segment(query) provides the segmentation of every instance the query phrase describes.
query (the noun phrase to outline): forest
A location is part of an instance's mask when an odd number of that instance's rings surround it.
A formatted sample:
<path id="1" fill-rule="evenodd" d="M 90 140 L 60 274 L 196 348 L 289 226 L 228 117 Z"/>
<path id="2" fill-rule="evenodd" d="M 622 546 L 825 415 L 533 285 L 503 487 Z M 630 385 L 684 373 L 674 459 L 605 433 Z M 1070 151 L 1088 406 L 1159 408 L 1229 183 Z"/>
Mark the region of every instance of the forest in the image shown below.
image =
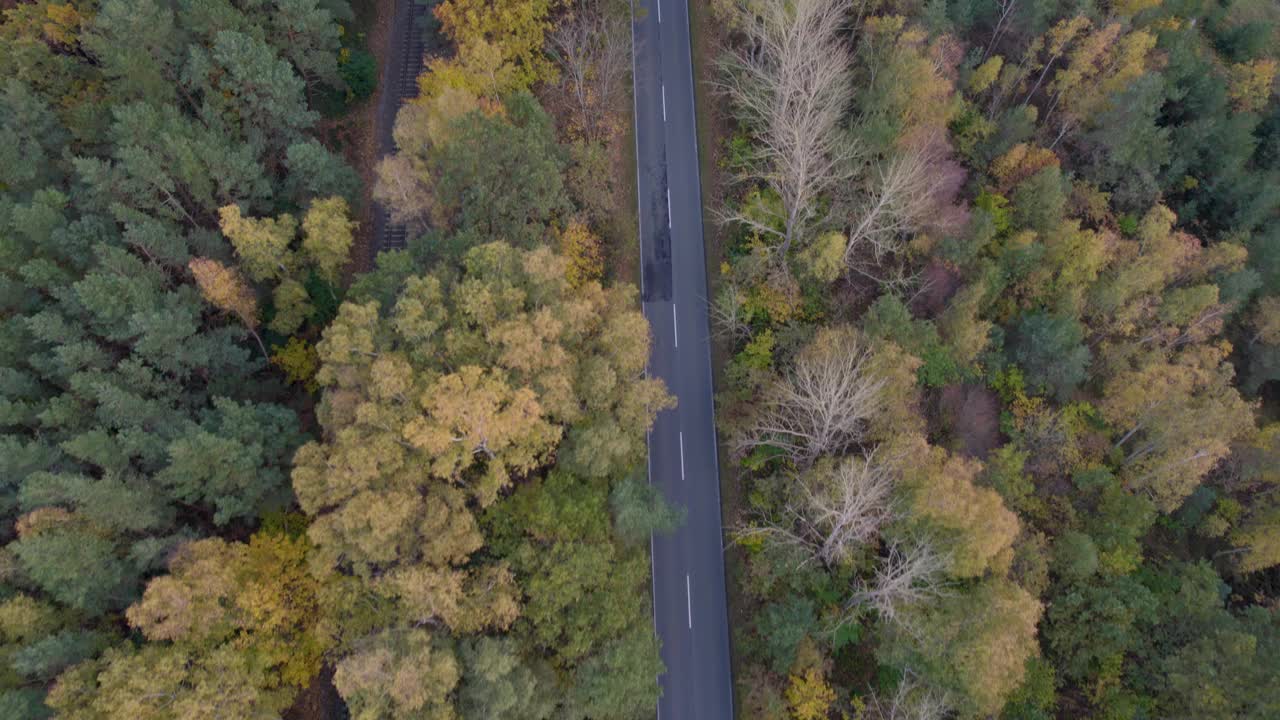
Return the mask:
<path id="1" fill-rule="evenodd" d="M 635 236 L 613 209 L 623 188 L 612 178 L 629 117 L 627 6 L 591 0 L 446 0 L 432 5 L 430 27 L 444 42 L 396 123 L 397 151 L 363 175 L 352 121 L 369 107 L 379 73 L 368 39 L 376 3 L 333 0 L 36 0 L 0 3 L 0 560 L 0 716 L 8 720 L 266 719 L 640 718 L 653 716 L 661 667 L 650 617 L 648 539 L 680 519 L 644 482 L 645 429 L 673 400 L 659 381 L 644 378 L 650 336 L 634 290 L 610 248 Z M 370 193 L 413 230 L 409 250 L 372 255 L 367 231 Z"/>
<path id="2" fill-rule="evenodd" d="M 732 551 L 734 647 L 741 716 L 761 719 L 1106 718 L 1280 718 L 1280 104 L 1275 96 L 1280 5 L 1262 0 L 712 0 L 712 98 L 721 111 L 716 218 L 725 254 L 715 280 L 714 316 L 729 356 L 719 386 L 719 422 L 733 465 L 736 508 L 725 510 Z"/>
<path id="3" fill-rule="evenodd" d="M 374 0 L 0 0 L 0 718 L 19 720 L 411 719 L 628 720 L 654 717 L 662 665 L 651 616 L 649 538 L 683 521 L 645 480 L 645 430 L 675 398 L 645 371 L 651 339 L 636 291 L 629 3 L 622 0 L 432 0 L 426 31 L 440 40 L 395 124 L 395 154 L 370 159 L 359 132 L 378 91 Z M 1271 0 L 711 0 L 696 4 L 695 57 L 707 96 L 713 322 L 723 357 L 717 380 L 738 716 L 755 720 L 1280 718 L 1280 7 Z M 374 201 L 408 229 L 408 249 L 374 254 L 368 227 Z"/>

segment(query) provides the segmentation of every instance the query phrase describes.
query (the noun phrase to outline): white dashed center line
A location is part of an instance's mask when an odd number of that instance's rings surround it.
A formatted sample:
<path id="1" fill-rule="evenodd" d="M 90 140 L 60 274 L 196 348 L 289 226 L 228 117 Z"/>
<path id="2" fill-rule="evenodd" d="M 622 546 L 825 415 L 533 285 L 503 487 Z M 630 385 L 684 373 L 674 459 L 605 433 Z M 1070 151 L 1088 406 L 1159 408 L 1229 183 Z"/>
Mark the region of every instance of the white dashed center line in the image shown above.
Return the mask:
<path id="1" fill-rule="evenodd" d="M 692 629 L 691 593 L 690 580 L 690 576 L 686 573 L 686 585 L 687 601 L 688 623 L 689 629 Z"/>
<path id="2" fill-rule="evenodd" d="M 681 430 L 679 436 L 680 461 L 681 469 L 681 477 L 683 481 L 685 478 L 685 465 L 684 458 L 683 435 Z"/>
<path id="3" fill-rule="evenodd" d="M 678 348 L 678 320 L 676 310 L 676 304 L 672 303 L 673 325 L 674 347 Z"/>

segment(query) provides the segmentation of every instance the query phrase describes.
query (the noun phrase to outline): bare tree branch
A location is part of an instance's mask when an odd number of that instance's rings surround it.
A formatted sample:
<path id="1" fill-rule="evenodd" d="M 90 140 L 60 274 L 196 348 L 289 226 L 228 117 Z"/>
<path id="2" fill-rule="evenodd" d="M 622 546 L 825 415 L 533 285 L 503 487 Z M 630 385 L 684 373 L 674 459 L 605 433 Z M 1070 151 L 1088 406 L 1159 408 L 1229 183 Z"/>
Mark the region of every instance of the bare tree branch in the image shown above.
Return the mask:
<path id="1" fill-rule="evenodd" d="M 1017 0 L 997 0 L 997 8 L 999 12 L 998 20 L 993 32 L 991 39 L 985 48 L 980 60 L 985 61 L 1008 28 L 1008 22 L 1013 13 L 1017 8 Z"/>
<path id="2" fill-rule="evenodd" d="M 892 696 L 887 699 L 873 693 L 868 704 L 869 717 L 878 720 L 942 720 L 950 715 L 951 710 L 950 703 L 946 695 L 926 686 L 918 680 L 914 673 L 908 671 Z"/>
<path id="3" fill-rule="evenodd" d="M 730 281 L 722 288 L 714 302 L 708 305 L 716 336 L 730 339 L 736 342 L 750 340 L 752 332 L 745 316 L 745 298 L 736 283 Z"/>
<path id="4" fill-rule="evenodd" d="M 878 177 L 873 190 L 856 207 L 854 215 L 858 219 L 848 233 L 845 254 L 846 263 L 853 268 L 882 265 L 889 259 L 902 253 L 907 239 L 937 206 L 938 197 L 946 179 L 944 174 L 936 171 L 940 148 L 946 146 L 932 138 L 921 138 L 905 147 L 877 171 Z"/>
<path id="5" fill-rule="evenodd" d="M 893 474 L 890 465 L 870 455 L 843 459 L 833 466 L 818 466 L 796 478 L 796 490 L 777 518 L 758 518 L 754 525 L 736 531 L 739 538 L 757 537 L 766 541 L 801 548 L 806 556 L 806 562 L 817 561 L 829 567 L 848 560 L 857 548 L 873 540 L 882 526 L 892 519 Z"/>
<path id="6" fill-rule="evenodd" d="M 887 463 L 877 461 L 873 454 L 844 459 L 828 477 L 801 484 L 802 500 L 814 536 L 820 540 L 816 547 L 817 555 L 827 566 L 848 559 L 854 549 L 871 541 L 892 515 L 891 502 L 893 486 L 893 472 Z"/>
<path id="7" fill-rule="evenodd" d="M 733 445 L 735 452 L 745 453 L 761 446 L 771 446 L 784 452 L 801 467 L 807 467 L 821 455 L 841 452 L 861 439 L 868 420 L 878 412 L 884 403 L 883 389 L 887 380 L 870 372 L 867 367 L 870 354 L 856 330 L 846 327 L 820 329 L 810 345 L 798 353 L 786 376 L 776 379 L 763 393 L 757 410 Z"/>
<path id="8" fill-rule="evenodd" d="M 756 228 L 779 237 L 784 258 L 792 243 L 800 241 L 829 218 L 820 197 L 853 176 L 856 148 L 841 130 L 841 119 L 853 92 L 848 76 L 853 57 L 841 31 L 850 6 L 848 0 L 767 0 L 761 3 L 741 3 L 745 41 L 722 62 L 720 89 L 730 100 L 741 122 L 753 133 L 755 142 L 747 160 L 747 178 L 764 184 L 781 198 L 782 208 L 775 225 L 760 222 Z"/>
<path id="9" fill-rule="evenodd" d="M 949 565 L 948 559 L 934 550 L 931 543 L 925 540 L 920 540 L 907 545 L 898 541 L 890 544 L 885 557 L 877 569 L 871 582 L 859 581 L 860 585 L 846 604 L 846 611 L 852 611 L 861 606 L 870 606 L 884 620 L 910 629 L 903 613 L 905 609 L 933 599 L 943 594 L 945 587 L 945 573 Z"/>
<path id="10" fill-rule="evenodd" d="M 563 72 L 562 81 L 569 96 L 577 106 L 577 117 L 581 118 L 583 134 L 590 139 L 599 139 L 606 127 L 605 119 L 622 89 L 630 66 L 630 37 L 626 18 L 610 11 L 602 0 L 582 0 L 568 15 L 558 22 L 547 37 L 547 50 L 558 62 Z"/>

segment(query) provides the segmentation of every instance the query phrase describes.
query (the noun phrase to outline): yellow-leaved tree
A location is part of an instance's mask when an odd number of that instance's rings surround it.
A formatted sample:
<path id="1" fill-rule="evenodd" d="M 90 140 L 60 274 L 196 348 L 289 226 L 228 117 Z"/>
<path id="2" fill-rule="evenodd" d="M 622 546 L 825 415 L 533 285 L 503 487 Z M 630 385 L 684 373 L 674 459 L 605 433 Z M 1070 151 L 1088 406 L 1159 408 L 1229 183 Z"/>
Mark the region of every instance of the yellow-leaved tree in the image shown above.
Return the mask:
<path id="1" fill-rule="evenodd" d="M 476 562 L 471 556 L 484 542 L 474 513 L 493 504 L 504 490 L 556 460 L 557 466 L 585 477 L 608 478 L 643 461 L 645 429 L 671 400 L 660 382 L 643 375 L 649 347 L 648 325 L 634 306 L 633 288 L 604 289 L 595 281 L 572 287 L 565 274 L 566 260 L 545 247 L 526 251 L 495 242 L 474 248 L 465 255 L 460 276 L 446 273 L 408 278 L 391 308 L 357 295 L 345 302 L 317 348 L 322 365 L 315 379 L 326 391 L 318 413 L 325 435 L 298 451 L 293 478 L 299 501 L 312 520 L 308 531 L 320 564 L 366 577 L 408 623 L 432 622 L 468 632 L 509 627 L 518 613 L 517 591 L 506 562 Z"/>
<path id="2" fill-rule="evenodd" d="M 268 354 L 257 331 L 259 324 L 257 299 L 252 288 L 236 269 L 230 268 L 215 260 L 197 257 L 190 260 L 188 266 L 203 297 L 212 305 L 223 311 L 236 316 L 245 326 L 256 340 L 264 355 Z"/>
<path id="3" fill-rule="evenodd" d="M 339 281 L 341 271 L 348 261 L 357 224 L 350 220 L 350 209 L 346 200 L 339 197 L 312 200 L 300 223 L 290 214 L 261 218 L 246 217 L 237 205 L 222 206 L 219 213 L 221 231 L 234 248 L 241 268 L 255 281 L 271 286 L 273 312 L 268 327 L 281 335 L 294 334 L 315 313 L 317 304 L 306 284 L 312 274 L 328 285 L 327 300 L 332 300 L 336 294 L 333 288 Z"/>
<path id="4" fill-rule="evenodd" d="M 569 222 L 560 235 L 560 251 L 567 259 L 566 270 L 570 285 L 576 288 L 586 283 L 599 281 L 603 275 L 604 261 L 600 238 L 592 232 L 586 224 L 576 219 Z"/>
<path id="5" fill-rule="evenodd" d="M 212 538 L 181 544 L 169 561 L 169 573 L 151 580 L 143 596 L 126 611 L 127 622 L 150 641 L 138 650 L 128 643 L 61 675 L 46 702 L 66 718 L 136 718 L 150 720 L 177 717 L 211 720 L 222 717 L 265 719 L 278 716 L 319 672 L 325 654 L 334 643 L 334 628 L 322 608 L 329 581 L 312 574 L 308 566 L 309 542 L 282 532 L 266 531 L 255 534 L 247 544 Z"/>
<path id="6" fill-rule="evenodd" d="M 511 87 L 500 88 L 505 91 L 530 88 L 534 83 L 555 79 L 555 66 L 543 52 L 545 34 L 550 27 L 549 15 L 557 0 L 446 0 L 433 9 L 443 31 L 458 46 L 458 62 L 476 70 L 484 68 L 490 76 L 497 70 L 509 70 Z"/>

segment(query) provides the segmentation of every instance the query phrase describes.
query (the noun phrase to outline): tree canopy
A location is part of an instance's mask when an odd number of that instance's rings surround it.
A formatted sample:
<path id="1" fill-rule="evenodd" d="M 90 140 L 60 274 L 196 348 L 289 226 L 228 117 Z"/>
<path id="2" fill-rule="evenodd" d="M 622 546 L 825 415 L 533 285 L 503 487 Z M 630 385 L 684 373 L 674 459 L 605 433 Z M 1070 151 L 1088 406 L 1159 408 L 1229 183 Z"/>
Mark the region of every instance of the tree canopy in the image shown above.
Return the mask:
<path id="1" fill-rule="evenodd" d="M 1262 717 L 1274 712 L 1275 671 L 1257 665 L 1275 643 L 1273 572 L 1279 558 L 1275 494 L 1277 341 L 1277 244 L 1275 36 L 1280 14 L 1253 2 L 1071 4 L 1049 2 L 843 3 L 725 0 L 711 4 L 709 26 L 723 49 L 708 78 L 726 96 L 727 123 L 712 158 L 733 177 L 718 189 L 718 245 L 725 248 L 713 313 L 727 349 L 717 418 L 731 450 L 738 499 L 726 508 L 742 570 L 736 582 L 741 697 L 751 717 Z"/>

